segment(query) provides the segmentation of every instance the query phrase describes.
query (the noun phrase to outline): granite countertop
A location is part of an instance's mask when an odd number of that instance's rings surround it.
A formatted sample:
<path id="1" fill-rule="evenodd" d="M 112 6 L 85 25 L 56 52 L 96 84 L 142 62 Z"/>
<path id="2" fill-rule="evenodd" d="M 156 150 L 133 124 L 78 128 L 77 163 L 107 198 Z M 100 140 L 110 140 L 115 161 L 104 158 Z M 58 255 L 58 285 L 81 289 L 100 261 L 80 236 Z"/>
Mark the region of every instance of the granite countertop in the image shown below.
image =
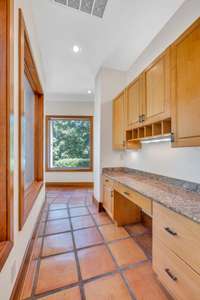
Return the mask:
<path id="1" fill-rule="evenodd" d="M 180 214 L 200 224 L 200 185 L 198 184 L 175 179 L 170 178 L 140 171 L 131 169 L 115 168 L 106 168 L 103 170 L 103 174 L 118 182 L 139 193 L 142 195 L 147 197 Z"/>

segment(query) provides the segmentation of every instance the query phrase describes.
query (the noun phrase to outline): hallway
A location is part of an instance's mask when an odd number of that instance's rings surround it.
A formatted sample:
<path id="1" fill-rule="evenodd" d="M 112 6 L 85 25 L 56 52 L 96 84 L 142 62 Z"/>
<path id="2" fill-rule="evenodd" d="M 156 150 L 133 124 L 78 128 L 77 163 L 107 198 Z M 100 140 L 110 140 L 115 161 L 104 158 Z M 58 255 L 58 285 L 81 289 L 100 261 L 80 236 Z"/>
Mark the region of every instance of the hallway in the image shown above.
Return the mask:
<path id="1" fill-rule="evenodd" d="M 98 213 L 97 209 L 92 200 L 92 189 L 48 188 L 46 195 L 46 202 L 39 222 L 30 262 L 26 276 L 24 281 L 20 299 L 67 300 L 122 300 L 137 299 L 160 300 L 169 299 L 166 293 L 160 285 L 152 271 L 151 264 L 151 234 L 148 228 L 140 224 L 120 228 L 115 226 L 105 213 Z"/>

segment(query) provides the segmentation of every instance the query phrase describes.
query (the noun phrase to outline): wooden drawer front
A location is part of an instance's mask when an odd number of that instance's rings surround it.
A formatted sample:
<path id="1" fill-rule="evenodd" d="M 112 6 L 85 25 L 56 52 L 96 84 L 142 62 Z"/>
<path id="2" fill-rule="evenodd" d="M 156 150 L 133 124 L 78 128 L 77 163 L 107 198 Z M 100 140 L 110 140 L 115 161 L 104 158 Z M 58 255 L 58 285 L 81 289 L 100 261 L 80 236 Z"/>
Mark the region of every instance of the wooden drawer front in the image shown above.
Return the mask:
<path id="1" fill-rule="evenodd" d="M 106 176 L 103 176 L 103 185 L 105 186 L 109 186 L 107 187 L 113 188 L 113 180 Z"/>
<path id="2" fill-rule="evenodd" d="M 200 225 L 156 203 L 153 203 L 153 230 L 154 234 L 162 240 L 165 245 L 191 266 L 194 270 L 200 274 Z"/>
<path id="3" fill-rule="evenodd" d="M 147 198 L 132 190 L 120 184 L 115 184 L 114 187 L 114 189 L 124 196 L 130 200 L 145 211 L 145 212 L 151 216 L 152 214 L 152 200 Z"/>
<path id="4" fill-rule="evenodd" d="M 184 262 L 179 258 L 171 251 L 158 239 L 154 239 L 153 250 L 153 266 L 154 270 L 158 276 L 163 285 L 167 288 L 173 297 L 178 300 L 200 300 L 200 276 L 194 271 Z"/>

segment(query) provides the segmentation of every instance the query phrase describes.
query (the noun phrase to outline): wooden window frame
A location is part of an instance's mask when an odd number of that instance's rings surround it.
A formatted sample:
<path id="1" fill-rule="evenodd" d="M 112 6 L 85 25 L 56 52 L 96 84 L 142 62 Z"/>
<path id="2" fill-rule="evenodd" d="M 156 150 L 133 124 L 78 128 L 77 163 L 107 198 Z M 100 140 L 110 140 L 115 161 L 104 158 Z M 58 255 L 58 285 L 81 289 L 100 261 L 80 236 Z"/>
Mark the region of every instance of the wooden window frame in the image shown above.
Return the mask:
<path id="1" fill-rule="evenodd" d="M 21 230 L 27 219 L 38 195 L 43 185 L 43 129 L 44 107 L 44 102 L 43 91 L 33 56 L 30 42 L 28 33 L 25 24 L 21 8 L 19 10 L 19 229 Z M 23 122 L 22 122 L 24 114 L 24 74 L 25 74 L 35 95 L 34 130 L 34 180 L 30 187 L 25 190 L 24 183 L 23 158 L 24 156 L 22 144 L 23 142 Z M 25 202 L 29 204 L 26 207 L 24 204 Z"/>
<path id="2" fill-rule="evenodd" d="M 1 0 L 0 3 L 0 79 L 0 129 L 1 133 L 0 156 L 0 166 L 1 170 L 0 179 L 0 190 L 1 194 L 0 201 L 0 271 L 1 271 L 6 261 L 13 246 L 13 169 L 14 153 L 13 149 L 14 133 L 13 95 L 13 83 L 14 73 L 13 71 L 14 67 L 13 60 L 14 56 L 13 17 L 13 0 Z"/>
<path id="3" fill-rule="evenodd" d="M 93 170 L 93 116 L 75 116 L 57 115 L 50 115 L 46 116 L 46 172 L 92 172 Z M 49 121 L 53 119 L 60 119 L 60 120 L 64 119 L 79 120 L 89 120 L 90 122 L 90 167 L 88 168 L 51 168 L 49 165 L 50 142 L 50 136 L 49 125 Z"/>

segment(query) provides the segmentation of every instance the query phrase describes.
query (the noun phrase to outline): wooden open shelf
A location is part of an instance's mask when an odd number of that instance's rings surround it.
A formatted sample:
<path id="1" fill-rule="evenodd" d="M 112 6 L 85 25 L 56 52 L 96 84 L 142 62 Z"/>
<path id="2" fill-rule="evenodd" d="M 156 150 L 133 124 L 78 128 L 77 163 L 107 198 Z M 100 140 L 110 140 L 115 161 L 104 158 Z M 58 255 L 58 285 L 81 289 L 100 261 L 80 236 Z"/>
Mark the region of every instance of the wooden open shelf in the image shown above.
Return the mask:
<path id="1" fill-rule="evenodd" d="M 131 129 L 126 130 L 126 149 L 134 149 L 136 150 L 141 148 L 141 141 L 150 138 L 160 138 L 171 135 L 171 120 L 170 118 L 161 121 L 137 128 Z"/>

